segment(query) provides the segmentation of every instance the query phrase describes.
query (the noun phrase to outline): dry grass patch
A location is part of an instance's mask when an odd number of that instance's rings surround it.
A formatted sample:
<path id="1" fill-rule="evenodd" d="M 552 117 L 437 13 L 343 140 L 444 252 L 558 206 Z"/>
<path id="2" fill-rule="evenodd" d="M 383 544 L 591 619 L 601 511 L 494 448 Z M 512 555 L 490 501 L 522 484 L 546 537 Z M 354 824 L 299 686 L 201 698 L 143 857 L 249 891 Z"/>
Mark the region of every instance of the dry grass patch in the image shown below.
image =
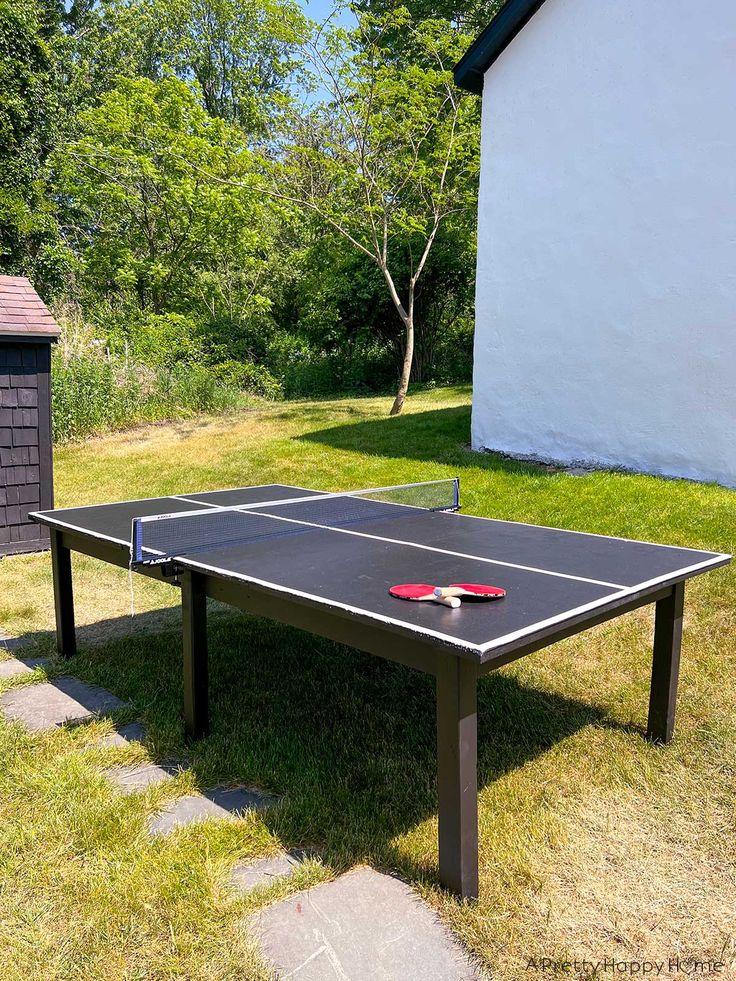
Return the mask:
<path id="1" fill-rule="evenodd" d="M 566 813 L 564 842 L 554 850 L 545 872 L 539 870 L 544 886 L 531 900 L 526 916 L 529 931 L 536 935 L 537 953 L 563 960 L 574 958 L 598 961 L 603 954 L 619 961 L 664 961 L 677 956 L 683 961 L 722 960 L 730 965 L 736 955 L 736 860 L 722 845 L 725 831 L 723 811 L 707 799 L 708 790 L 694 783 L 682 768 L 670 777 L 680 792 L 668 794 L 670 806 L 664 808 L 662 798 L 652 798 L 651 788 L 622 787 L 607 794 L 596 793 Z M 682 800 L 687 793 L 696 795 L 698 814 Z M 659 977 L 677 977 L 678 971 L 665 969 Z M 730 966 L 721 972 L 722 977 L 734 976 Z"/>

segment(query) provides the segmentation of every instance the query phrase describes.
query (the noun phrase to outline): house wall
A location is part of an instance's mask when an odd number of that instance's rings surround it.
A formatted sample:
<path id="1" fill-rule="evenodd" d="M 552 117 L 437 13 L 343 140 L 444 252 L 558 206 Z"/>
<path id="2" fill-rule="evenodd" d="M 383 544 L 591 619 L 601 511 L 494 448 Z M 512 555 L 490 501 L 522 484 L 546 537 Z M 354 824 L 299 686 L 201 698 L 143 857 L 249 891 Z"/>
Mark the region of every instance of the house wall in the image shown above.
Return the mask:
<path id="1" fill-rule="evenodd" d="M 583 460 L 736 485 L 736 4 L 731 0 L 615 0 L 548 0 L 487 72 L 484 85 L 472 440 L 473 446 L 566 461 Z"/>

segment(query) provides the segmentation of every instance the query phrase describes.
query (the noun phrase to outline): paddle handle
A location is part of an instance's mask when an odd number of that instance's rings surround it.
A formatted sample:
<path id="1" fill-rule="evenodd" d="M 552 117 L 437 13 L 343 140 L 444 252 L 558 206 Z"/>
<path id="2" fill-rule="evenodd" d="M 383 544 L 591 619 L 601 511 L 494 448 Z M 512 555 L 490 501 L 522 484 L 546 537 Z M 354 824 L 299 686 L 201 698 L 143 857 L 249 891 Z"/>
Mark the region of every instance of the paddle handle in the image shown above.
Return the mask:
<path id="1" fill-rule="evenodd" d="M 440 597 L 470 597 L 476 599 L 491 600 L 503 597 L 505 595 L 505 591 L 498 587 L 482 587 L 476 586 L 458 584 L 444 587 L 435 587 L 435 596 Z"/>
<path id="2" fill-rule="evenodd" d="M 435 602 L 452 608 L 456 608 L 460 607 L 461 603 L 460 599 L 455 596 L 441 595 L 434 595 L 431 599 Z"/>

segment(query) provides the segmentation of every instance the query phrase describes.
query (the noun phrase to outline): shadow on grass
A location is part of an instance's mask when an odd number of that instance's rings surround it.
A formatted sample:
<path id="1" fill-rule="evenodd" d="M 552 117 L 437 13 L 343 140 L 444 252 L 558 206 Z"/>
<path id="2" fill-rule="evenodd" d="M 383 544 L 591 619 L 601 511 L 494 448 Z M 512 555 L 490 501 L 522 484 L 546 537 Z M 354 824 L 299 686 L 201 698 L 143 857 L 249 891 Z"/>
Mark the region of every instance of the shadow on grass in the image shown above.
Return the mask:
<path id="1" fill-rule="evenodd" d="M 484 470 L 499 471 L 514 475 L 543 475 L 551 472 L 546 468 L 518 461 L 493 453 L 474 453 L 470 457 L 470 406 L 460 406 L 430 410 L 374 420 L 350 423 L 302 434 L 298 439 L 356 453 L 394 458 L 407 458 L 452 465 L 469 463 Z"/>
<path id="2" fill-rule="evenodd" d="M 181 608 L 178 602 L 173 606 L 137 613 L 131 617 L 119 617 L 76 626 L 76 634 L 78 645 L 83 648 L 103 646 L 117 640 L 128 640 L 137 635 L 146 636 L 179 626 L 181 619 Z M 0 651 L 5 651 L 21 658 L 27 657 L 26 652 L 33 647 L 39 646 L 45 652 L 52 653 L 55 645 L 55 632 L 48 630 L 30 632 L 20 637 L 0 637 Z M 177 596 L 172 586 L 172 593 Z"/>
<path id="3" fill-rule="evenodd" d="M 72 661 L 52 663 L 50 674 L 57 670 L 105 688 L 133 704 L 148 731 L 151 750 L 159 759 L 188 757 L 200 788 L 232 784 L 256 786 L 281 798 L 280 804 L 261 817 L 286 848 L 315 847 L 336 870 L 364 861 L 418 879 L 436 882 L 437 870 L 431 860 L 412 859 L 392 845 L 392 840 L 437 814 L 434 678 L 278 624 L 236 614 L 212 615 L 210 625 L 210 703 L 212 731 L 208 737 L 186 747 L 182 730 L 181 644 L 178 632 L 139 634 L 93 649 L 83 649 Z M 592 705 L 525 687 L 502 671 L 483 678 L 479 685 L 479 790 L 591 724 L 621 729 Z"/>

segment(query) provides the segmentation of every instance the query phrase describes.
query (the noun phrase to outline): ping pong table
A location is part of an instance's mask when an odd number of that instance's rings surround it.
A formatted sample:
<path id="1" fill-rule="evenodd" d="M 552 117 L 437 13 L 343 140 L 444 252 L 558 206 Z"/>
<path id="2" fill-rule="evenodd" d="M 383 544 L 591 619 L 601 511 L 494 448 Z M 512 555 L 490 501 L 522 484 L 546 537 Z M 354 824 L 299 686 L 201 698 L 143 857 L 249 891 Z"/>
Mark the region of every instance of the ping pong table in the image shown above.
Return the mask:
<path id="1" fill-rule="evenodd" d="M 203 736 L 209 729 L 206 600 L 211 598 L 428 673 L 436 677 L 440 881 L 465 899 L 478 895 L 477 804 L 477 682 L 490 671 L 587 628 L 652 602 L 656 605 L 647 737 L 666 744 L 673 735 L 682 628 L 685 580 L 728 563 L 729 555 L 459 514 L 459 482 L 452 480 L 334 495 L 294 486 L 274 484 L 38 512 L 31 517 L 50 528 L 58 648 L 63 657 L 76 651 L 71 560 L 73 550 L 180 586 L 183 622 L 184 721 L 189 737 Z M 389 587 L 401 583 L 489 582 L 506 589 L 506 598 L 489 603 L 462 603 L 458 610 L 430 602 L 406 602 L 389 596 Z"/>

